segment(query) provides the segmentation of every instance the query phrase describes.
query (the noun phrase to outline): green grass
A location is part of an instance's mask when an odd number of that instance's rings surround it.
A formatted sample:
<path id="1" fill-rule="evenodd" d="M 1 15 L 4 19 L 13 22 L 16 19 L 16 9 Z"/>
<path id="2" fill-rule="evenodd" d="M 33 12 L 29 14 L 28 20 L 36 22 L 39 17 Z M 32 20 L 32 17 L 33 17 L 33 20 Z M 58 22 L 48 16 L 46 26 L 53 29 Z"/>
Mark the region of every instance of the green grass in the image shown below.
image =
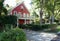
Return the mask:
<path id="1" fill-rule="evenodd" d="M 56 30 L 59 31 L 60 31 L 60 25 L 58 25 Z"/>
<path id="2" fill-rule="evenodd" d="M 52 31 L 51 29 L 50 31 L 50 27 L 48 30 L 47 28 L 45 32 L 47 32 L 51 33 L 49 32 L 56 33 L 60 31 L 60 25 L 59 25 L 55 28 L 57 29 Z"/>

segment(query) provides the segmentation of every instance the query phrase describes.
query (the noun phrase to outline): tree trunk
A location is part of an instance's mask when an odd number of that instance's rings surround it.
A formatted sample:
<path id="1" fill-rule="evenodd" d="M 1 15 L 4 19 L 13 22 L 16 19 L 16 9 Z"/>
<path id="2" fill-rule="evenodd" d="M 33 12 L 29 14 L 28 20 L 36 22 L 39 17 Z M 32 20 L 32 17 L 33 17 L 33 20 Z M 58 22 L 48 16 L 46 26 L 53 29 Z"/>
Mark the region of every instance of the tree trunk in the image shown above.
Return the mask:
<path id="1" fill-rule="evenodd" d="M 54 20 L 54 16 L 53 14 L 51 18 L 52 23 L 53 25 Z"/>
<path id="2" fill-rule="evenodd" d="M 42 25 L 42 20 L 43 10 L 42 12 L 43 8 L 43 0 L 40 0 L 40 8 L 41 6 L 40 15 L 40 25 Z"/>
<path id="3" fill-rule="evenodd" d="M 42 25 L 42 17 L 43 13 L 41 8 L 40 15 L 40 25 Z"/>

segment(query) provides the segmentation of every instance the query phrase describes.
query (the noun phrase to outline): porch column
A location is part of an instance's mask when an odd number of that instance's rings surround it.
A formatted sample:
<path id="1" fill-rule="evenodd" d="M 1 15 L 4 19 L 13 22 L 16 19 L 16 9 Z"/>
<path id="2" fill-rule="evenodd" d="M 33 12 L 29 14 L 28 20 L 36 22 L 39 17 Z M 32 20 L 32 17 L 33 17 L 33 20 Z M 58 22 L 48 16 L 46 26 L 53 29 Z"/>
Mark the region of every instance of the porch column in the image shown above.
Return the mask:
<path id="1" fill-rule="evenodd" d="M 26 23 L 26 18 L 25 20 L 25 25 Z"/>
<path id="2" fill-rule="evenodd" d="M 18 21 L 18 17 L 17 19 L 17 28 L 19 24 Z"/>
<path id="3" fill-rule="evenodd" d="M 31 17 L 29 19 L 30 21 L 30 25 L 31 23 Z"/>

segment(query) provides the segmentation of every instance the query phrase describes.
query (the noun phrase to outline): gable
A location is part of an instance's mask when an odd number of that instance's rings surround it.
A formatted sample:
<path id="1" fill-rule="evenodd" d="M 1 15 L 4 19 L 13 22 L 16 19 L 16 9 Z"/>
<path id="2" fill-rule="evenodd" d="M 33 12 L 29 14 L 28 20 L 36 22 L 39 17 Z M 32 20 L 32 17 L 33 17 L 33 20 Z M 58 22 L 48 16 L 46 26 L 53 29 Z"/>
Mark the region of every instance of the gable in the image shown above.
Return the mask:
<path id="1" fill-rule="evenodd" d="M 12 10 L 12 14 L 14 11 L 17 11 L 17 14 L 19 12 L 29 14 L 29 12 L 27 8 L 25 7 L 24 3 L 22 3 L 16 7 Z"/>

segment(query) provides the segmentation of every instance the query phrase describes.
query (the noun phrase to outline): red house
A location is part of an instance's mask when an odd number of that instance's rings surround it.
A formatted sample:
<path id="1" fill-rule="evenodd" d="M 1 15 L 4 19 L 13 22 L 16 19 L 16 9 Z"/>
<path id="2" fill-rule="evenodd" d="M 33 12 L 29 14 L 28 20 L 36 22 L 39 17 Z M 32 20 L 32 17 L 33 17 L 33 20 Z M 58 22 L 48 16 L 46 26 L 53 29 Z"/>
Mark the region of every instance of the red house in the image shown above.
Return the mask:
<path id="1" fill-rule="evenodd" d="M 29 11 L 28 10 L 24 4 L 23 1 L 22 3 L 16 6 L 11 12 L 12 15 L 16 15 L 18 18 L 18 23 L 21 24 L 30 24 L 31 21 L 29 20 L 31 20 Z"/>

